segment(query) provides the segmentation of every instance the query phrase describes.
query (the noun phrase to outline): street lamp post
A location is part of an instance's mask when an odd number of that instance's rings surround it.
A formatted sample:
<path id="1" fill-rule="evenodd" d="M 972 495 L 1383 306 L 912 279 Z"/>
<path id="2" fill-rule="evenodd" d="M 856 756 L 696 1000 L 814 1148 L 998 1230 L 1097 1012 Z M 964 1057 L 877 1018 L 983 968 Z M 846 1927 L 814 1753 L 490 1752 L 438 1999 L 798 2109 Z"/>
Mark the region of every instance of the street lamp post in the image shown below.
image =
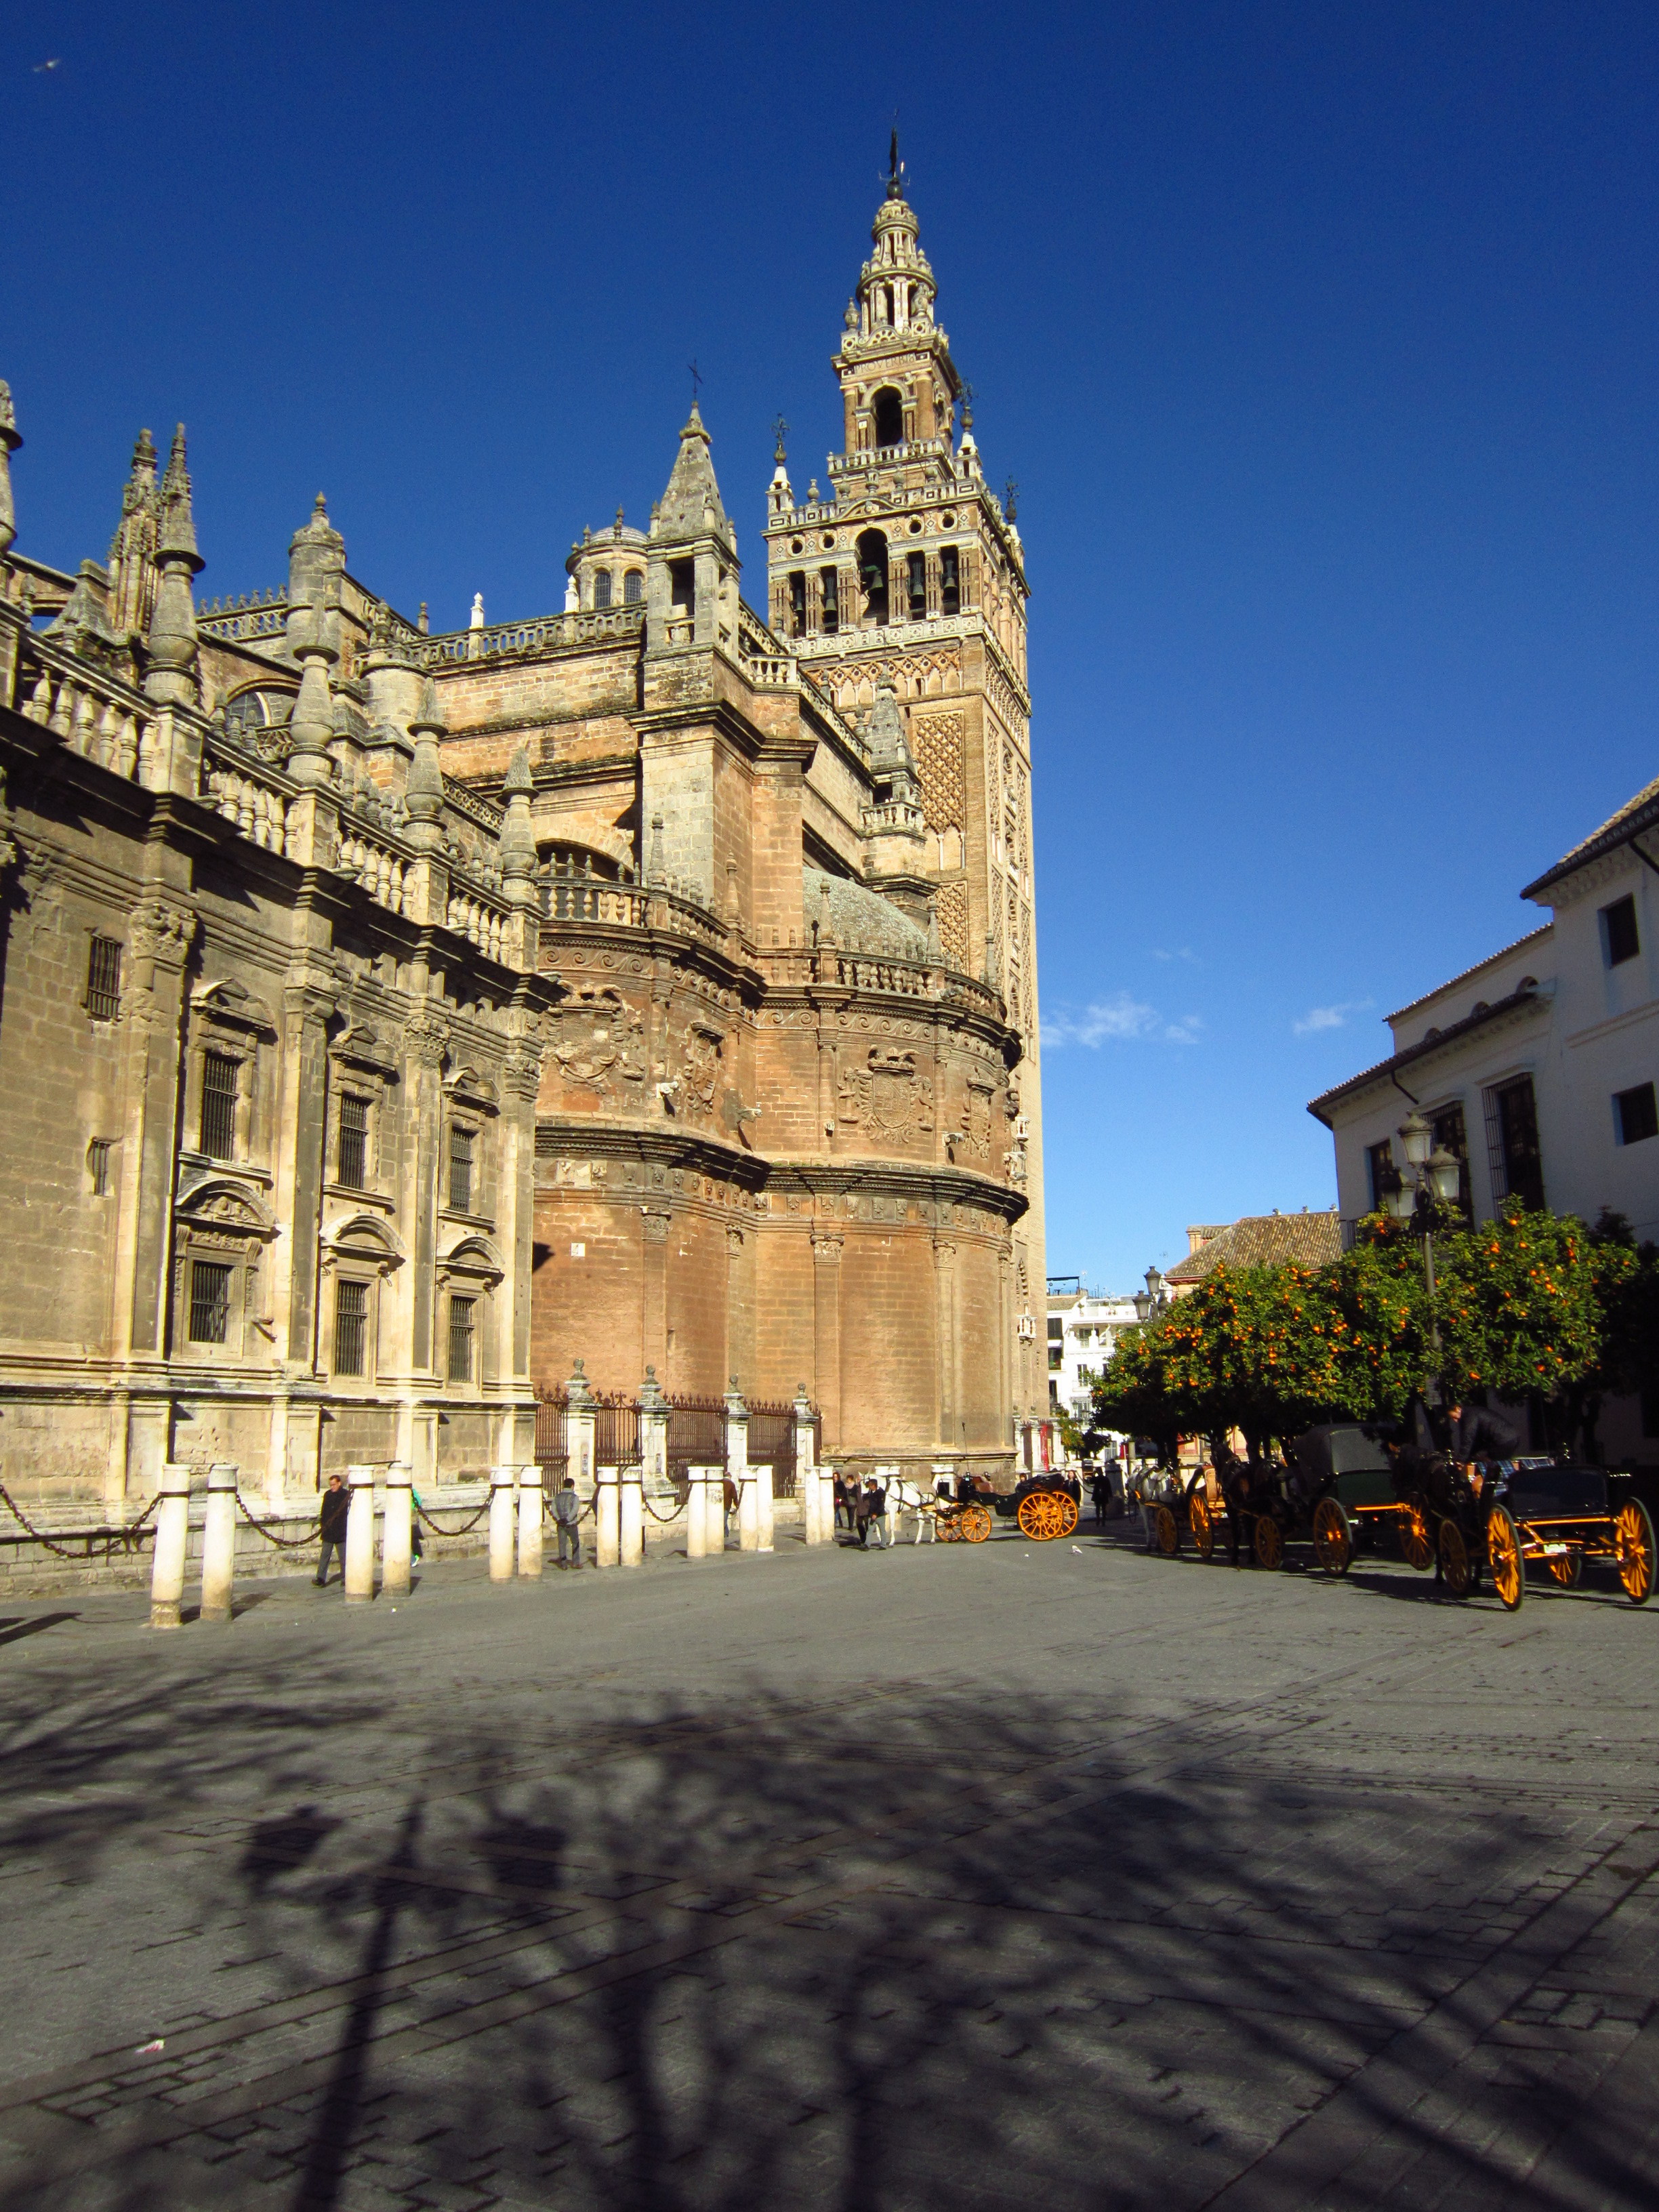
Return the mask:
<path id="1" fill-rule="evenodd" d="M 1155 1264 L 1146 1271 L 1146 1291 L 1133 1294 L 1133 1300 L 1139 1321 L 1144 1322 L 1162 1312 L 1170 1302 L 1164 1278 Z"/>
<path id="2" fill-rule="evenodd" d="M 1397 1132 L 1405 1154 L 1405 1165 L 1399 1170 L 1399 1188 L 1388 1197 L 1388 1208 L 1401 1223 L 1412 1224 L 1420 1237 L 1431 1316 L 1431 1338 L 1435 1367 L 1425 1393 L 1425 1403 L 1438 1403 L 1442 1347 L 1436 1304 L 1433 1243 L 1435 1230 L 1443 1224 L 1445 1212 L 1456 1202 L 1460 1182 L 1459 1162 L 1443 1146 L 1435 1146 L 1432 1127 L 1425 1116 L 1414 1109 Z"/>

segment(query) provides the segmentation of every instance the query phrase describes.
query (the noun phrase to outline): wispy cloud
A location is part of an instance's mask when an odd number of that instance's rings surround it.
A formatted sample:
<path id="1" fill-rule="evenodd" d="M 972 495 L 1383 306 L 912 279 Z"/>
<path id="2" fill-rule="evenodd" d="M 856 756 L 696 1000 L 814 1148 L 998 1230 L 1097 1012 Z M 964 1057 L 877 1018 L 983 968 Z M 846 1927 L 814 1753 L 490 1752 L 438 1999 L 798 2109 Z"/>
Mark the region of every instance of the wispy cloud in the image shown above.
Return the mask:
<path id="1" fill-rule="evenodd" d="M 1163 962 L 1182 961 L 1191 964 L 1200 964 L 1195 955 L 1189 946 L 1176 949 L 1153 948 L 1152 957 Z"/>
<path id="2" fill-rule="evenodd" d="M 1107 999 L 1092 1002 L 1079 1014 L 1061 1010 L 1044 1017 L 1042 1034 L 1043 1047 L 1049 1050 L 1073 1044 L 1097 1048 L 1108 1041 L 1138 1040 L 1184 1043 L 1195 1042 L 1203 1023 L 1197 1014 L 1171 1019 L 1124 990 Z"/>
<path id="3" fill-rule="evenodd" d="M 1346 1027 L 1352 1014 L 1370 1009 L 1375 1003 L 1371 999 L 1358 1001 L 1345 1002 L 1311 1008 L 1305 1015 L 1292 1023 L 1293 1035 L 1304 1036 Z"/>

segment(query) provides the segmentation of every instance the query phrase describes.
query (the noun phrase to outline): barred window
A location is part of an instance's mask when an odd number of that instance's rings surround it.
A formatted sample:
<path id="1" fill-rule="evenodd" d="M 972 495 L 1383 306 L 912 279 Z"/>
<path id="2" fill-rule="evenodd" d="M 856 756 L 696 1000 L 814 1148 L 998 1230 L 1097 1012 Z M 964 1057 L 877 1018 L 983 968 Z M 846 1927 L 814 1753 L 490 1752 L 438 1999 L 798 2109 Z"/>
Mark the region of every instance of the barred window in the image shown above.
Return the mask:
<path id="1" fill-rule="evenodd" d="M 342 1279 L 337 1283 L 334 1363 L 334 1372 L 344 1376 L 361 1376 L 364 1373 L 368 1286 L 362 1281 Z"/>
<path id="2" fill-rule="evenodd" d="M 86 999 L 86 1009 L 94 1020 L 113 1021 L 119 1013 L 122 955 L 123 949 L 120 941 L 94 934 L 90 940 Z"/>
<path id="3" fill-rule="evenodd" d="M 623 597 L 625 605 L 635 605 L 642 602 L 644 592 L 644 574 L 637 569 L 625 572 Z"/>
<path id="4" fill-rule="evenodd" d="M 337 1172 L 339 1184 L 354 1188 L 364 1188 L 367 1179 L 369 1108 L 368 1100 L 345 1093 L 340 1099 Z"/>
<path id="5" fill-rule="evenodd" d="M 448 1372 L 450 1382 L 468 1382 L 473 1379 L 473 1341 L 476 1299 L 471 1297 L 452 1296 L 449 1302 L 449 1346 Z"/>
<path id="6" fill-rule="evenodd" d="M 593 605 L 596 610 L 608 609 L 612 604 L 612 574 L 608 569 L 598 569 L 594 574 Z"/>
<path id="7" fill-rule="evenodd" d="M 189 1334 L 191 1342 L 224 1344 L 227 1339 L 229 1297 L 232 1268 L 226 1263 L 198 1261 L 191 1263 Z"/>
<path id="8" fill-rule="evenodd" d="M 220 1159 L 230 1159 L 234 1155 L 235 1109 L 240 1069 L 237 1060 L 215 1052 L 204 1054 L 199 1127 L 199 1150 L 210 1158 Z"/>
<path id="9" fill-rule="evenodd" d="M 110 1194 L 112 1186 L 111 1171 L 111 1159 L 114 1140 L 104 1137 L 92 1139 L 88 1147 L 88 1162 L 92 1194 L 102 1197 Z"/>
<path id="10" fill-rule="evenodd" d="M 450 1139 L 449 1205 L 453 1210 L 467 1213 L 471 1208 L 474 1135 L 471 1132 L 452 1123 Z"/>

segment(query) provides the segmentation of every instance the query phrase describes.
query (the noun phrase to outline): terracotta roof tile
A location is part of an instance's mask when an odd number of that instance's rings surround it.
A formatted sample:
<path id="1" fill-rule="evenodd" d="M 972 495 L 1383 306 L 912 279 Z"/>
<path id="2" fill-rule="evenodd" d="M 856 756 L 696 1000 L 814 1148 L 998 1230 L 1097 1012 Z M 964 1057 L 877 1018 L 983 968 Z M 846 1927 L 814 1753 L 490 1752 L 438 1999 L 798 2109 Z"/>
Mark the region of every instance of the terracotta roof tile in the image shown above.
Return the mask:
<path id="1" fill-rule="evenodd" d="M 1310 1267 L 1322 1266 L 1341 1256 L 1341 1227 L 1334 1209 L 1324 1212 L 1246 1217 L 1220 1231 L 1192 1255 L 1168 1271 L 1165 1280 L 1176 1285 L 1197 1283 L 1223 1262 L 1231 1266 L 1262 1266 L 1293 1263 Z"/>
<path id="2" fill-rule="evenodd" d="M 1607 820 L 1520 893 L 1523 898 L 1533 898 L 1580 866 L 1622 843 L 1659 821 L 1659 777 L 1656 779 L 1619 809 Z"/>

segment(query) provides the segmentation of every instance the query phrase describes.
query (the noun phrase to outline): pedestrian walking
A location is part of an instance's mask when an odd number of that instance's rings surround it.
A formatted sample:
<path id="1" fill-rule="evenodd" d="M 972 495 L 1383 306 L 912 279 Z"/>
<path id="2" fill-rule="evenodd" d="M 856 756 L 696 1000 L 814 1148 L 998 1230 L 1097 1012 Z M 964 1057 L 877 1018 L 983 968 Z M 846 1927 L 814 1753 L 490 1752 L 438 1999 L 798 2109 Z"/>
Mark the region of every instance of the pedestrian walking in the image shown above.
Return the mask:
<path id="1" fill-rule="evenodd" d="M 1103 1467 L 1092 1478 L 1091 1487 L 1095 1518 L 1097 1525 L 1103 1525 L 1109 1515 L 1113 1494 L 1110 1476 Z"/>
<path id="2" fill-rule="evenodd" d="M 337 1553 L 342 1582 L 344 1577 L 346 1532 L 350 1498 L 338 1474 L 330 1476 L 321 1501 L 319 1520 L 321 1547 L 315 1583 L 319 1588 L 326 1586 L 331 1558 Z"/>
<path id="3" fill-rule="evenodd" d="M 728 1473 L 724 1479 L 721 1549 L 725 1548 L 728 1539 L 731 1518 L 740 1511 L 740 1496 L 738 1486 Z"/>
<path id="4" fill-rule="evenodd" d="M 573 1478 L 568 1474 L 554 1495 L 553 1510 L 557 1533 L 557 1566 L 562 1569 L 571 1564 L 580 1569 L 582 1564 L 580 1536 L 579 1524 L 581 1506 Z"/>
<path id="5" fill-rule="evenodd" d="M 421 1522 L 422 1502 L 411 1482 L 410 1493 L 412 1511 L 410 1557 L 412 1564 L 418 1564 L 423 1559 L 424 1551 L 422 1531 Z"/>

